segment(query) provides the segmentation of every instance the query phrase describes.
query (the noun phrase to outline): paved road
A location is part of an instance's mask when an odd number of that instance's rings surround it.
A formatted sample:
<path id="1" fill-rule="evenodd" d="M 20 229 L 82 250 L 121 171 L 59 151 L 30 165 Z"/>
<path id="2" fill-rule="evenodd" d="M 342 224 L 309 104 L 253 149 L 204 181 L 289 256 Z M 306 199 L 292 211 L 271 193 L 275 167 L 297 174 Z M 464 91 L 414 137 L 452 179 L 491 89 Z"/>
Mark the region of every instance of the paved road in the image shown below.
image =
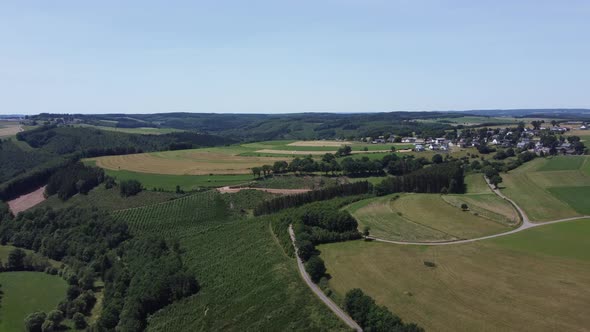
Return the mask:
<path id="1" fill-rule="evenodd" d="M 590 216 L 583 216 L 567 218 L 544 222 L 535 223 L 530 221 L 530 220 L 522 208 L 512 200 L 507 197 L 492 185 L 486 177 L 486 182 L 493 192 L 500 197 L 509 202 L 514 206 L 521 216 L 521 224 L 515 229 L 502 233 L 476 238 L 470 239 L 445 241 L 431 242 L 418 242 L 396 241 L 384 239 L 369 236 L 366 238 L 376 241 L 404 245 L 423 245 L 432 246 L 449 245 L 474 242 L 509 235 L 531 228 L 551 224 L 575 220 L 579 219 L 590 218 Z"/>
<path id="2" fill-rule="evenodd" d="M 295 246 L 297 263 L 299 271 L 302 277 L 310 289 L 343 321 L 351 328 L 357 331 L 361 331 L 362 332 L 362 328 L 335 303 L 323 293 L 321 289 L 314 283 L 312 281 L 305 269 L 302 261 L 299 257 L 297 252 L 298 250 L 295 244 L 295 236 L 293 231 L 291 225 L 289 227 L 289 232 L 294 248 Z"/>

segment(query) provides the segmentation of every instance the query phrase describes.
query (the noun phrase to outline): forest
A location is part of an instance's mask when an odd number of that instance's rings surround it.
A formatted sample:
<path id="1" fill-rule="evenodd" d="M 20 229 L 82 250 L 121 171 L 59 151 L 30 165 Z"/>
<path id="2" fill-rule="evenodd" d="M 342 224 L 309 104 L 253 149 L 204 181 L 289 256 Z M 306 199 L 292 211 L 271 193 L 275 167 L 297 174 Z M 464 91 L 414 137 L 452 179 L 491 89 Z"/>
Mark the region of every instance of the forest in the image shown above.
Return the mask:
<path id="1" fill-rule="evenodd" d="M 88 315 L 94 295 L 96 279 L 104 281 L 104 291 L 103 312 L 98 323 L 98 330 L 144 331 L 147 321 L 147 316 L 173 302 L 196 293 L 200 288 L 195 276 L 187 270 L 181 257 L 181 249 L 177 242 L 165 240 L 161 238 L 135 237 L 131 235 L 125 222 L 115 220 L 110 214 L 96 210 L 73 208 L 58 210 L 47 208 L 20 213 L 16 218 L 5 214 L 0 225 L 0 242 L 32 250 L 44 256 L 64 263 L 59 271 L 55 271 L 69 283 L 67 298 L 60 302 L 57 309 L 67 318 L 72 318 L 77 314 Z M 33 317 L 42 316 L 46 313 L 34 313 Z"/>

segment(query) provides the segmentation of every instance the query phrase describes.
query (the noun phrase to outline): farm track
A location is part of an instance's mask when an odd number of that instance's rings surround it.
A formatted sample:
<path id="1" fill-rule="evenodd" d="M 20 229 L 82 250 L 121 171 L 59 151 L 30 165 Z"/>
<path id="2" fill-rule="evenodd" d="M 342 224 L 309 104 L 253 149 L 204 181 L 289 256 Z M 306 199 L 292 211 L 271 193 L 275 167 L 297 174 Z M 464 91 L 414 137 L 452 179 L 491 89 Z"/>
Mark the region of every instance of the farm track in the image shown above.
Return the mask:
<path id="1" fill-rule="evenodd" d="M 295 243 L 295 235 L 292 228 L 292 225 L 289 225 L 289 234 L 296 252 L 296 256 L 298 268 L 301 275 L 304 280 L 308 286 L 316 295 L 323 302 L 344 322 L 351 328 L 357 331 L 363 331 L 361 327 L 347 314 L 335 303 L 323 293 L 321 289 L 313 282 L 308 274 L 305 270 L 303 263 L 299 256 L 297 252 L 297 247 Z"/>
<path id="2" fill-rule="evenodd" d="M 481 237 L 470 239 L 454 240 L 430 242 L 418 242 L 400 241 L 388 240 L 370 236 L 365 237 L 373 241 L 405 245 L 422 245 L 431 246 L 450 245 L 475 242 L 504 236 L 520 232 L 532 228 L 540 226 L 576 220 L 581 219 L 590 218 L 590 216 L 582 216 L 566 218 L 543 222 L 532 222 L 522 208 L 512 200 L 501 193 L 499 189 L 494 188 L 487 178 L 484 178 L 490 188 L 496 195 L 512 204 L 518 212 L 521 218 L 521 222 L 519 226 L 513 230 L 497 234 Z"/>
<path id="3" fill-rule="evenodd" d="M 298 194 L 305 193 L 311 191 L 311 189 L 279 189 L 263 188 L 247 187 L 233 188 L 229 186 L 222 187 L 218 188 L 217 187 L 217 191 L 221 193 L 236 193 L 242 190 L 257 190 L 266 192 L 274 194 Z"/>

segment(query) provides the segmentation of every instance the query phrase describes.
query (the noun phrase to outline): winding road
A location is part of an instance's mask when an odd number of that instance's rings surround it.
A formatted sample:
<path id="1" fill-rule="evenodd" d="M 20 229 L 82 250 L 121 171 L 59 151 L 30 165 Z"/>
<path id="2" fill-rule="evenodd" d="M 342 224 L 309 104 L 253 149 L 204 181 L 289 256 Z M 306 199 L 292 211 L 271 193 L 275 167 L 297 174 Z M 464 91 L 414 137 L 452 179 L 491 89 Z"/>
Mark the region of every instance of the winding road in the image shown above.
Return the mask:
<path id="1" fill-rule="evenodd" d="M 301 275 L 304 280 L 308 286 L 319 298 L 323 302 L 345 323 L 351 328 L 357 331 L 361 331 L 362 332 L 362 328 L 347 314 L 335 303 L 323 293 L 323 292 L 311 279 L 304 267 L 303 263 L 298 254 L 298 249 L 295 243 L 295 235 L 291 225 L 289 225 L 289 234 L 296 252 L 296 256 L 298 268 Z"/>
<path id="2" fill-rule="evenodd" d="M 535 223 L 530 221 L 530 220 L 522 208 L 511 199 L 507 197 L 503 194 L 490 183 L 488 179 L 484 177 L 489 187 L 496 195 L 512 204 L 521 216 L 521 224 L 515 229 L 501 233 L 477 238 L 458 240 L 441 241 L 433 242 L 419 242 L 397 241 L 378 238 L 377 237 L 367 236 L 366 238 L 374 241 L 390 243 L 402 245 L 421 245 L 432 246 L 449 245 L 474 242 L 494 238 L 500 237 L 520 232 L 532 228 L 540 226 L 563 222 L 581 219 L 590 218 L 590 216 L 582 216 L 567 218 L 544 222 Z"/>

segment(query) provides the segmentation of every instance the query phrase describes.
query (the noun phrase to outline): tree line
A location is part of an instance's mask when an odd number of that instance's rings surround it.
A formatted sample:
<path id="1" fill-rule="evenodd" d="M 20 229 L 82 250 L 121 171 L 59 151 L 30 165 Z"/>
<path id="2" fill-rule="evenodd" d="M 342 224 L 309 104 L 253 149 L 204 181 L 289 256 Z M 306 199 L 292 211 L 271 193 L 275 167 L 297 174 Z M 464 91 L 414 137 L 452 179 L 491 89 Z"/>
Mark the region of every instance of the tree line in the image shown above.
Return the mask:
<path id="1" fill-rule="evenodd" d="M 410 173 L 432 163 L 439 163 L 443 161 L 443 157 L 438 154 L 434 155 L 430 161 L 423 157 L 416 158 L 412 155 L 399 156 L 393 153 L 387 155 L 380 159 L 371 159 L 365 156 L 359 158 L 345 157 L 339 162 L 336 158 L 349 155 L 350 151 L 343 147 L 335 154 L 327 153 L 322 156 L 321 160 L 317 161 L 310 155 L 303 157 L 296 157 L 289 162 L 285 161 L 277 161 L 272 165 L 264 165 L 260 167 L 253 167 L 251 170 L 254 177 L 266 177 L 272 174 L 282 174 L 291 172 L 297 174 L 320 172 L 327 174 L 332 173 L 341 172 L 345 175 L 355 177 L 382 175 L 386 172 L 393 175 L 401 175 Z"/>
<path id="2" fill-rule="evenodd" d="M 367 295 L 361 290 L 357 288 L 351 290 L 346 293 L 344 301 L 344 309 L 351 317 L 355 321 L 362 327 L 364 331 L 379 332 L 388 332 L 392 331 L 401 332 L 422 332 L 425 330 L 414 323 L 404 323 L 400 317 L 392 313 L 384 306 L 380 306 L 375 303 L 374 299 Z"/>
<path id="3" fill-rule="evenodd" d="M 82 194 L 86 194 L 92 189 L 104 181 L 105 177 L 104 170 L 96 167 L 86 166 L 80 162 L 75 162 L 64 167 L 55 172 L 50 178 L 45 189 L 46 196 L 57 194 L 61 200 L 66 200 L 78 193 Z"/>
<path id="4" fill-rule="evenodd" d="M 57 308 L 67 319 L 89 314 L 93 304 L 93 292 L 95 280 L 102 279 L 105 285 L 103 305 L 103 312 L 95 328 L 101 330 L 143 331 L 147 323 L 146 320 L 149 315 L 175 301 L 195 293 L 199 290 L 199 285 L 194 275 L 187 270 L 180 255 L 181 249 L 177 243 L 152 238 L 132 237 L 125 223 L 114 219 L 108 213 L 95 209 L 70 208 L 59 210 L 44 208 L 20 213 L 15 217 L 5 214 L 0 225 L 0 241 L 4 244 L 10 244 L 35 251 L 44 256 L 64 263 L 58 271 L 53 271 L 62 276 L 69 284 L 66 299 L 59 303 Z M 45 313 L 34 313 L 29 321 L 45 324 L 40 318 L 44 317 Z"/>
<path id="5" fill-rule="evenodd" d="M 273 213 L 285 209 L 300 206 L 308 203 L 325 200 L 337 197 L 349 196 L 365 194 L 371 191 L 371 185 L 366 181 L 359 182 L 334 186 L 299 194 L 279 196 L 262 202 L 254 208 L 254 215 L 256 216 Z"/>
<path id="6" fill-rule="evenodd" d="M 438 164 L 434 164 L 429 167 L 423 168 L 402 176 L 393 177 L 389 177 L 385 179 L 380 183 L 375 186 L 375 193 L 378 195 L 385 195 L 393 193 L 402 192 L 431 193 L 464 193 L 464 171 L 459 161 Z"/>

